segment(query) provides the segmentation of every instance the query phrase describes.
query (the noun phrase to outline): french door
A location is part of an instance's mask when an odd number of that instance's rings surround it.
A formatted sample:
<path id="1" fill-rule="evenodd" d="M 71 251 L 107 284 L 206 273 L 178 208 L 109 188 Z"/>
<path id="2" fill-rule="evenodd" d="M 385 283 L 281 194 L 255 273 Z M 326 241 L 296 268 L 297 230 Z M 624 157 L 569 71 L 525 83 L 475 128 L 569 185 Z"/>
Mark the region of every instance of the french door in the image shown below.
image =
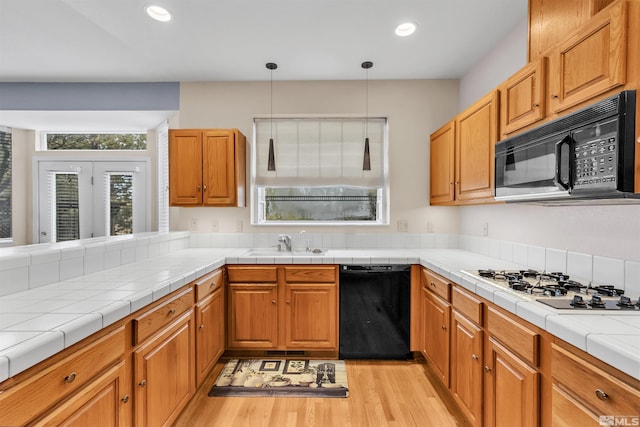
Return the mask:
<path id="1" fill-rule="evenodd" d="M 102 236 L 129 234 L 148 230 L 147 163 L 142 161 L 120 161 L 116 162 L 96 161 L 38 161 L 38 241 L 42 243 L 63 241 Z"/>

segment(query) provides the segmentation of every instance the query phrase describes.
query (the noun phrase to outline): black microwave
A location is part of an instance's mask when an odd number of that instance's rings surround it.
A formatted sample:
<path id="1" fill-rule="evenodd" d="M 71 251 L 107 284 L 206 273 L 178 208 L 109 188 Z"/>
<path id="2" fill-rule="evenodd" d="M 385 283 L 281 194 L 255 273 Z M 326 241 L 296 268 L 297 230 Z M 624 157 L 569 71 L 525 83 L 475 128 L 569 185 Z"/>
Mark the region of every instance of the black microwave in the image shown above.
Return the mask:
<path id="1" fill-rule="evenodd" d="M 497 143 L 495 147 L 495 199 L 508 202 L 527 202 L 546 201 L 568 202 L 582 200 L 603 200 L 640 199 L 634 188 L 635 168 L 635 141 L 636 91 L 624 91 L 612 97 Z"/>

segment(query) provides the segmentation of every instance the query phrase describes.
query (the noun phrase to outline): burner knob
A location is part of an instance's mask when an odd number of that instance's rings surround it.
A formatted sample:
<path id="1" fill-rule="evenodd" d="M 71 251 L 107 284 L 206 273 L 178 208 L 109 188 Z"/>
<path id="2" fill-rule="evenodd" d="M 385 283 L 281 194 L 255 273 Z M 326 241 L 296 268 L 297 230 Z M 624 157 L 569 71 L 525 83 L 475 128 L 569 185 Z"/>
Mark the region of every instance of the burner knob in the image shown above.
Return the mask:
<path id="1" fill-rule="evenodd" d="M 593 295 L 590 303 L 593 304 L 602 304 L 602 299 L 601 297 L 597 295 Z"/>
<path id="2" fill-rule="evenodd" d="M 583 307 L 587 304 L 584 301 L 582 296 L 578 295 L 574 295 L 573 299 L 570 304 L 570 305 L 579 307 Z"/>

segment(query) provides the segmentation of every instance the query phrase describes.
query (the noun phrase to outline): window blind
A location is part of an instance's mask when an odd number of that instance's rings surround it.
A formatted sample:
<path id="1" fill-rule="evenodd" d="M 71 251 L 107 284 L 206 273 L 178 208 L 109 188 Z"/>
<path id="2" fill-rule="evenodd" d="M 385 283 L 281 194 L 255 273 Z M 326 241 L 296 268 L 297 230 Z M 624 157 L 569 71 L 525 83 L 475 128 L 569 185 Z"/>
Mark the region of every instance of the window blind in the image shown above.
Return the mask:
<path id="1" fill-rule="evenodd" d="M 385 141 L 386 118 L 290 118 L 264 119 L 255 119 L 255 181 L 257 185 L 273 187 L 328 186 L 349 186 L 371 188 L 378 188 L 384 185 L 386 163 L 384 159 L 386 151 Z M 363 171 L 363 162 L 365 134 L 370 138 L 371 171 Z M 276 171 L 267 171 L 269 140 L 273 131 Z"/>

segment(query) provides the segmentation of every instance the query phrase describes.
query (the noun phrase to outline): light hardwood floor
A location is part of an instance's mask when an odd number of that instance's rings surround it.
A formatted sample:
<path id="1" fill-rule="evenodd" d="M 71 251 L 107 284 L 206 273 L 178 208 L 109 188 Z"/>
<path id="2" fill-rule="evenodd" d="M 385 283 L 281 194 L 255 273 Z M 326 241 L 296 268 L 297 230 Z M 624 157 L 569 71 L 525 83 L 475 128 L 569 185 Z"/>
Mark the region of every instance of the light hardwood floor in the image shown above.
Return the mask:
<path id="1" fill-rule="evenodd" d="M 207 395 L 223 365 L 224 359 L 218 364 L 173 426 L 286 427 L 302 426 L 315 427 L 422 426 L 445 427 L 465 427 L 470 425 L 456 409 L 451 398 L 423 361 L 379 361 L 347 360 L 346 365 L 350 394 L 348 398 L 282 398 L 260 397 L 255 398 L 233 397 L 208 397 Z"/>

